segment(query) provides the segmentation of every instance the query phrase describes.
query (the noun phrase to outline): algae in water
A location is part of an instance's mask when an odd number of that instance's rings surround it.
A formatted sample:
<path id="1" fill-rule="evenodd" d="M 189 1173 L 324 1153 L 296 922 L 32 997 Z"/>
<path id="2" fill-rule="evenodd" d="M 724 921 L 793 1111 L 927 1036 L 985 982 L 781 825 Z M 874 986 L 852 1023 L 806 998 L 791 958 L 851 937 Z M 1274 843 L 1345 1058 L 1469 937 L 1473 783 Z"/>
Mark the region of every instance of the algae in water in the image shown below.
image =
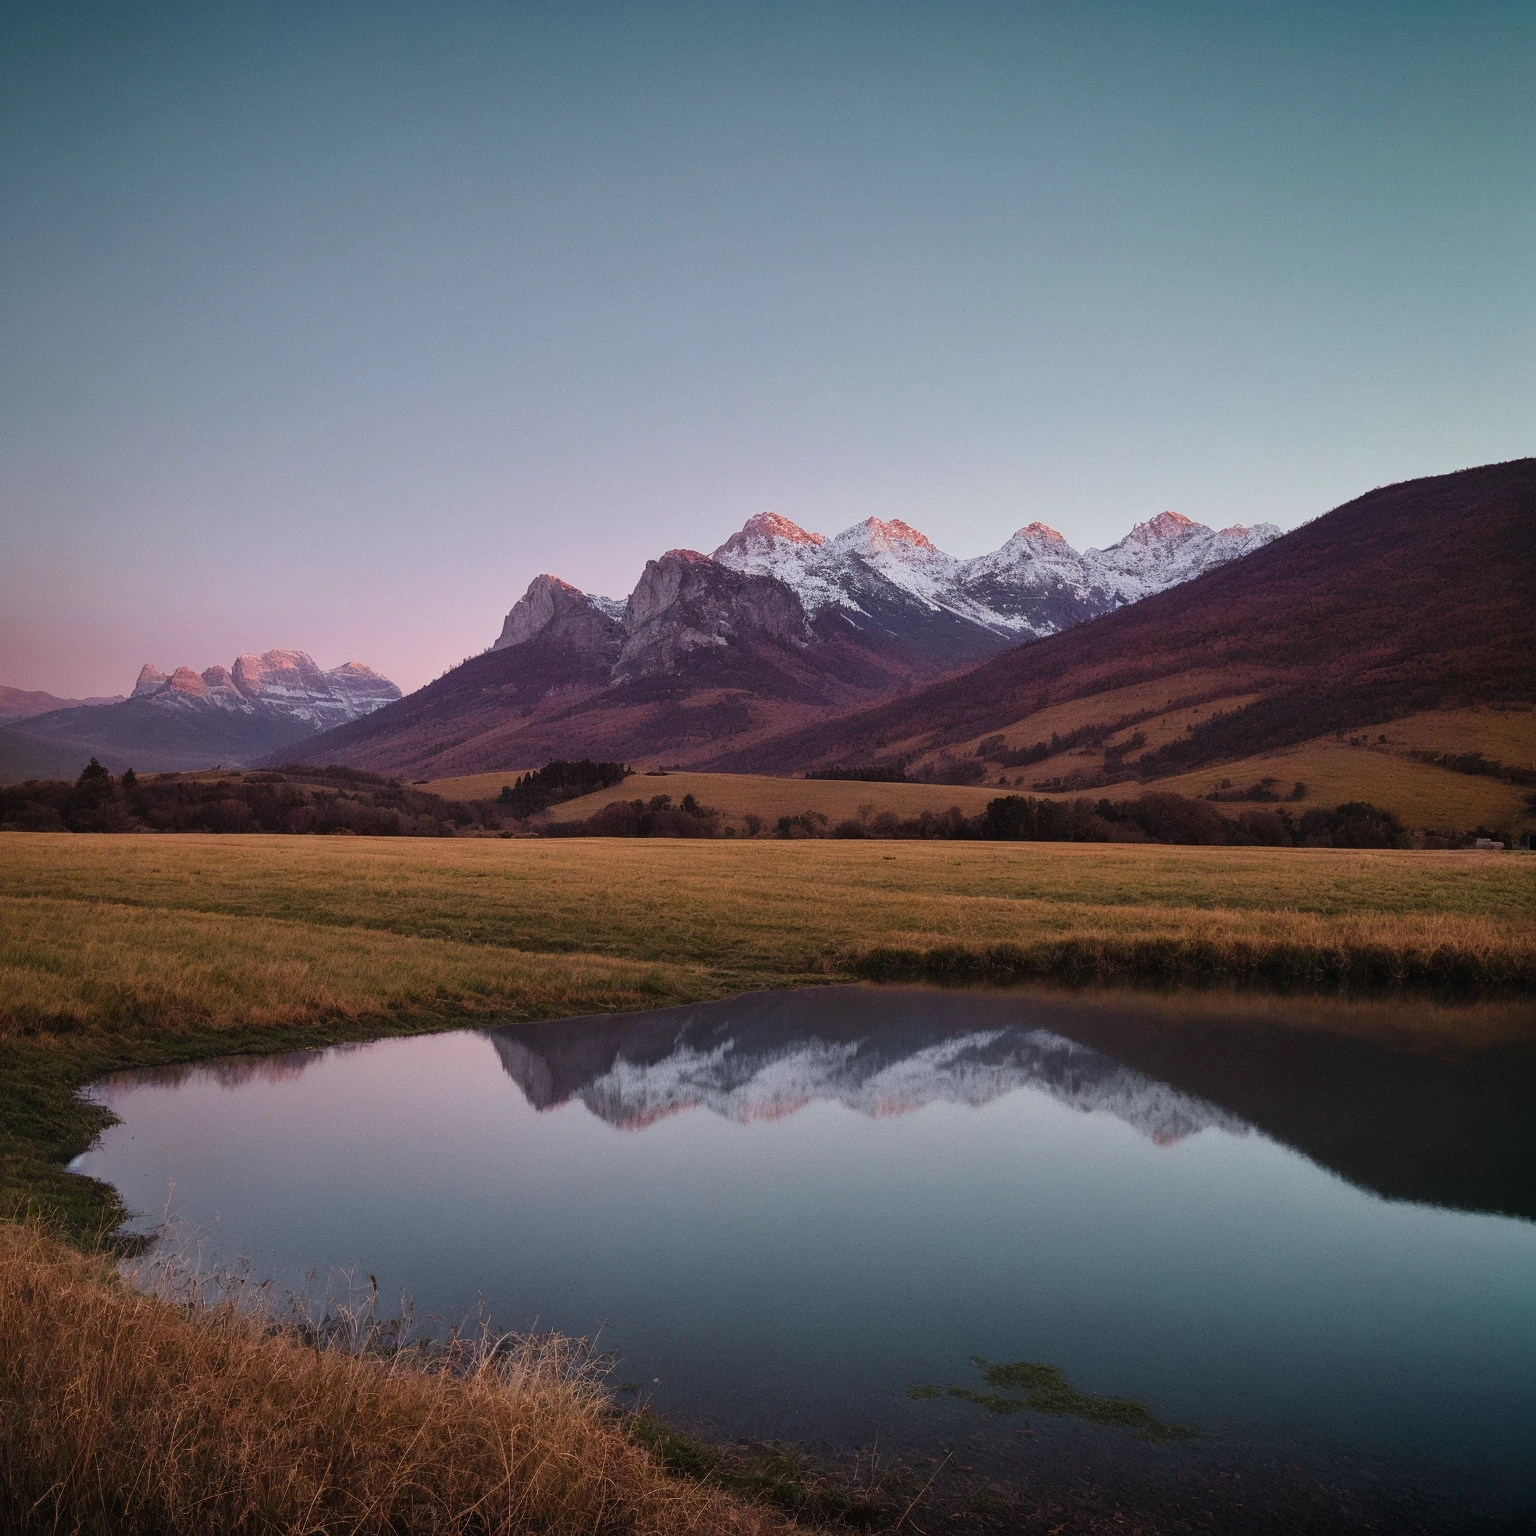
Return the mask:
<path id="1" fill-rule="evenodd" d="M 905 1396 L 915 1400 L 930 1400 L 944 1395 L 973 1403 L 995 1414 L 1010 1415 L 1029 1409 L 1050 1416 L 1075 1416 L 1094 1423 L 1131 1429 L 1139 1439 L 1154 1442 L 1194 1438 L 1197 1432 L 1189 1426 L 1164 1423 L 1153 1416 L 1144 1404 L 1127 1399 L 1083 1393 L 1072 1386 L 1059 1366 L 1035 1362 L 994 1363 L 981 1356 L 972 1356 L 987 1386 L 997 1390 L 984 1393 L 968 1387 L 919 1385 L 909 1386 Z M 1007 1392 L 1024 1393 L 1010 1397 Z"/>

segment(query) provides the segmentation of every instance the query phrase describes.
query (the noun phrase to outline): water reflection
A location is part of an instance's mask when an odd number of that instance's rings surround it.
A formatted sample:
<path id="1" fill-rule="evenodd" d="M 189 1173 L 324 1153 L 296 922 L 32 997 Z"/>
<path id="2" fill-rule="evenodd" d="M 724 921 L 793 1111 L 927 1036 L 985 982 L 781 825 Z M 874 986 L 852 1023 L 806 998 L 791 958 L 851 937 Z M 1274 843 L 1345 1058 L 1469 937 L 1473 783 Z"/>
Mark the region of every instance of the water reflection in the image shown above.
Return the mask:
<path id="1" fill-rule="evenodd" d="M 380 1041 L 365 1046 L 113 1078 L 97 1091 L 121 1117 L 80 1162 L 153 1223 L 174 1181 L 176 1212 L 283 1279 L 349 1265 L 443 1319 L 485 1311 L 499 1326 L 602 1335 L 661 1410 L 720 1432 L 928 1450 L 987 1436 L 986 1465 L 1022 1457 L 1021 1480 L 1095 1466 L 1095 1477 L 1158 1478 L 1212 1456 L 1317 1468 L 1330 1479 L 1346 1457 L 1364 1479 L 1416 1477 L 1533 1507 L 1528 1451 L 1536 1410 L 1532 1009 L 1459 1010 L 1198 996 L 826 989 L 745 997 L 706 1006 Z M 1028 1440 L 965 1400 L 908 1400 L 912 1383 L 973 1384 L 972 1356 L 1058 1365 L 1078 1391 L 1145 1402 L 1155 1418 L 1199 1427 L 1195 1447 L 1146 1447 L 1108 1428 L 1036 1417 Z"/>
<path id="2" fill-rule="evenodd" d="M 1448 1009 L 1429 1003 L 1205 996 L 1069 993 L 989 993 L 831 988 L 764 994 L 640 1015 L 563 1020 L 487 1031 L 506 1071 L 537 1110 L 578 1100 L 606 1123 L 635 1132 L 684 1110 L 701 1108 L 740 1123 L 782 1118 L 814 1102 L 831 1102 L 874 1118 L 905 1113 L 935 1102 L 980 1106 L 1027 1086 L 1079 1111 L 1107 1111 L 1163 1147 L 1208 1127 L 1238 1135 L 1256 1127 L 1362 1187 L 1387 1197 L 1536 1218 L 1536 1009 L 1517 1005 Z"/>

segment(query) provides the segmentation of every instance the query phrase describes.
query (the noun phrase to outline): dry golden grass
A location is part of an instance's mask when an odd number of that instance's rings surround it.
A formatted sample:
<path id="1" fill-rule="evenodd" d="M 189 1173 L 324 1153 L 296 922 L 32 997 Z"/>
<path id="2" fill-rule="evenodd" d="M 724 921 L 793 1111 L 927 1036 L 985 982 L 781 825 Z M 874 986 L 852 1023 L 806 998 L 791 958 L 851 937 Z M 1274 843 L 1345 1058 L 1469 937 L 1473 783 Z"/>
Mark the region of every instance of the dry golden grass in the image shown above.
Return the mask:
<path id="1" fill-rule="evenodd" d="M 389 1358 L 320 1345 L 227 1306 L 179 1307 L 125 1284 L 106 1261 L 76 1253 L 29 1223 L 0 1223 L 0 1513 L 6 1531 L 91 1531 L 126 1536 L 207 1536 L 238 1532 L 290 1533 L 294 1536 L 463 1536 L 467 1533 L 763 1533 L 781 1522 L 704 1486 L 667 1477 L 623 1432 L 592 1383 L 571 1375 L 557 1345 L 476 1351 L 451 1371 L 412 1351 Z"/>
<path id="2" fill-rule="evenodd" d="M 1536 766 L 1536 711 L 1477 708 L 1421 714 L 1353 732 L 1370 738 L 1369 750 L 1328 736 L 1291 748 L 1156 781 L 1150 786 L 1134 781 L 1080 793 L 1126 799 L 1151 788 L 1195 796 L 1207 795 L 1223 778 L 1240 787 L 1272 776 L 1286 792 L 1298 778 L 1309 786 L 1304 809 L 1363 798 L 1393 811 L 1410 827 L 1463 831 L 1477 825 L 1519 828 L 1536 825 L 1522 789 L 1503 781 L 1455 773 L 1415 760 L 1412 751 L 1481 752 L 1492 759 L 1520 766 Z M 772 821 L 810 809 L 837 821 L 858 816 L 862 807 L 906 817 L 956 806 L 973 815 L 999 793 L 1034 793 L 1032 783 L 1101 767 L 1103 747 L 1062 752 L 1024 769 L 990 770 L 987 785 L 970 786 L 861 784 L 733 774 L 671 773 L 664 778 L 639 774 L 617 787 L 554 808 L 553 820 L 582 820 L 614 799 L 670 793 L 676 801 L 688 793 L 721 810 L 728 824 L 740 830 L 748 812 Z M 1024 747 L 1090 724 L 1103 724 L 1181 698 L 1220 693 L 1204 702 L 1167 711 L 1106 738 L 1111 745 L 1140 730 L 1150 751 L 1180 737 L 1214 712 L 1240 708 L 1262 696 L 1257 692 L 1232 691 L 1233 679 L 1221 673 L 1195 672 L 1119 689 L 1038 711 L 1000 731 L 1008 748 Z M 493 798 L 518 772 L 509 771 L 434 781 L 426 788 L 452 799 Z M 944 749 L 956 757 L 972 756 L 984 735 Z M 941 755 L 930 749 L 914 758 L 914 770 Z M 892 743 L 892 752 L 918 743 Z"/>
<path id="3" fill-rule="evenodd" d="M 759 816 L 770 826 L 782 816 L 794 816 L 811 809 L 825 815 L 832 824 L 858 817 L 864 808 L 872 815 L 890 811 L 903 818 L 916 817 L 926 810 L 940 814 L 957 804 L 967 815 L 977 814 L 998 792 L 996 788 L 916 784 L 893 784 L 669 771 L 666 776 L 638 775 L 619 786 L 558 805 L 549 814 L 557 822 L 583 819 L 616 799 L 648 798 L 667 793 L 676 803 L 689 793 L 702 803 L 720 809 L 727 823 L 740 828 L 748 812 Z"/>
<path id="4" fill-rule="evenodd" d="M 1197 797 L 1207 795 L 1224 780 L 1239 788 L 1273 777 L 1284 794 L 1298 779 L 1308 786 L 1303 809 L 1365 799 L 1391 810 L 1409 827 L 1462 832 L 1479 825 L 1517 829 L 1536 827 L 1536 817 L 1525 802 L 1528 790 L 1497 779 L 1457 773 L 1414 759 L 1413 751 L 1474 752 L 1514 766 L 1536 767 L 1536 712 L 1479 708 L 1428 712 L 1347 732 L 1370 743 L 1357 746 L 1329 735 L 1289 748 L 1145 783 L 1135 780 L 1078 793 L 1124 800 L 1154 788 Z M 1119 690 L 1037 712 L 1004 732 L 1009 747 L 1025 746 L 1091 723 L 1108 723 L 1173 695 L 1190 696 L 1219 681 L 1213 674 L 1195 674 Z M 1106 745 L 1125 741 L 1137 730 L 1146 737 L 1145 751 L 1177 739 L 1211 713 L 1239 708 L 1261 695 L 1233 693 L 1193 706 L 1169 711 L 1106 738 Z M 1065 751 L 1021 770 L 1008 770 L 1002 777 L 1014 792 L 1034 793 L 1031 784 L 1101 767 L 1104 755 L 1101 747 Z M 974 751 L 982 736 L 948 749 L 961 757 Z M 930 751 L 919 762 L 937 757 Z"/>
<path id="5" fill-rule="evenodd" d="M 1357 734 L 1369 735 L 1372 745 L 1356 747 L 1328 736 L 1299 746 L 1156 781 L 1155 785 L 1120 784 L 1098 792 L 1110 797 L 1133 797 L 1149 787 L 1194 796 L 1208 795 L 1223 779 L 1242 788 L 1269 776 L 1279 781 L 1275 789 L 1286 794 L 1296 780 L 1307 785 L 1307 799 L 1292 810 L 1304 811 L 1313 805 L 1332 806 L 1348 800 L 1365 800 L 1392 810 L 1407 827 L 1462 832 L 1479 825 L 1517 829 L 1536 824 L 1524 800 L 1528 791 L 1498 779 L 1458 773 L 1417 760 L 1391 745 L 1376 744 L 1376 736 L 1393 728 L 1386 726 Z"/>
<path id="6" fill-rule="evenodd" d="M 856 817 L 865 806 L 875 815 L 889 810 L 901 817 L 914 817 L 926 810 L 941 813 L 958 804 L 968 815 L 978 813 L 999 791 L 968 786 L 863 783 L 751 775 L 669 771 L 666 775 L 635 774 L 617 786 L 556 805 L 549 814 L 552 821 L 582 820 L 616 800 L 647 799 L 666 793 L 677 803 L 687 794 L 721 811 L 727 825 L 741 829 L 748 813 L 757 815 L 770 825 L 781 817 L 811 810 L 827 816 L 832 823 Z M 493 798 L 511 778 L 505 773 L 440 780 L 424 787 L 447 798 L 466 800 Z"/>
<path id="7" fill-rule="evenodd" d="M 524 768 L 499 770 L 492 772 L 433 780 L 418 785 L 424 790 L 450 799 L 466 801 L 497 798 L 503 787 L 514 785 L 519 776 L 536 770 Z"/>
<path id="8" fill-rule="evenodd" d="M 1536 711 L 1529 707 L 1501 709 L 1475 707 L 1461 710 L 1423 712 L 1369 728 L 1371 736 L 1384 733 L 1393 749 L 1426 749 L 1454 753 L 1481 751 L 1487 757 L 1517 766 L 1536 767 Z"/>
<path id="9" fill-rule="evenodd" d="M 1513 855 L 1066 844 L 608 840 L 477 840 L 58 836 L 13 833 L 0 840 L 0 895 L 9 900 L 0 1020 L 18 1020 L 13 997 L 68 996 L 82 1018 L 109 1019 L 135 997 L 147 1017 L 166 1007 L 168 981 L 191 966 L 202 994 L 246 1018 L 309 1015 L 315 998 L 368 997 L 369 1008 L 426 1005 L 552 1009 L 562 992 L 630 1007 L 638 989 L 657 997 L 802 977 L 877 944 L 1027 943 L 1036 938 L 1233 934 L 1259 942 L 1283 934 L 1400 936 L 1418 946 L 1437 934 L 1524 949 L 1536 929 L 1536 862 Z M 610 972 L 561 970 L 576 955 L 632 962 Z"/>
<path id="10" fill-rule="evenodd" d="M 1092 725 L 1107 725 L 1127 716 L 1153 710 L 1159 713 L 1139 728 L 1151 738 L 1159 732 L 1158 744 L 1184 730 L 1185 723 L 1208 717 L 1213 708 L 1234 709 L 1262 696 L 1259 681 L 1250 681 L 1229 671 L 1195 670 L 1144 683 L 1109 690 L 1040 709 L 992 731 L 983 732 L 948 749 L 957 755 L 967 755 L 994 733 L 1002 733 L 1009 748 L 1023 748 Z M 1168 709 L 1177 699 L 1207 699 L 1201 705 Z"/>
<path id="11" fill-rule="evenodd" d="M 0 899 L 0 1035 L 78 1034 L 90 1030 L 137 1033 L 145 1026 L 166 1040 L 195 1031 L 289 1029 L 298 1026 L 440 1018 L 524 1018 L 659 1005 L 696 999 L 708 986 L 696 969 L 586 955 L 528 955 L 512 949 L 356 927 L 316 927 L 297 920 L 49 899 Z"/>

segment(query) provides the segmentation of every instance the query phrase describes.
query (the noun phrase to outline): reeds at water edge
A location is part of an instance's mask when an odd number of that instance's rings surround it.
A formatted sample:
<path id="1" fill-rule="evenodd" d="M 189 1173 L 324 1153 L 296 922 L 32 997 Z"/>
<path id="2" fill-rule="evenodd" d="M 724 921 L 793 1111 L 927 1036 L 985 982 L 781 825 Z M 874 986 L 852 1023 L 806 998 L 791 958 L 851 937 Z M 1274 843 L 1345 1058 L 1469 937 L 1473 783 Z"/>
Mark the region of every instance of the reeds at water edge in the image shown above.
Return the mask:
<path id="1" fill-rule="evenodd" d="M 379 1320 L 372 1295 L 356 1292 L 325 1310 L 264 1305 L 247 1279 L 170 1264 L 134 1285 L 109 1257 L 71 1249 L 36 1222 L 0 1222 L 0 1512 L 5 1531 L 171 1536 L 256 1532 L 301 1536 L 463 1536 L 467 1533 L 759 1533 L 783 1527 L 778 1517 L 706 1486 L 670 1477 L 626 1435 L 583 1349 L 569 1341 L 463 1332 L 435 1345 L 411 1342 L 402 1328 Z"/>

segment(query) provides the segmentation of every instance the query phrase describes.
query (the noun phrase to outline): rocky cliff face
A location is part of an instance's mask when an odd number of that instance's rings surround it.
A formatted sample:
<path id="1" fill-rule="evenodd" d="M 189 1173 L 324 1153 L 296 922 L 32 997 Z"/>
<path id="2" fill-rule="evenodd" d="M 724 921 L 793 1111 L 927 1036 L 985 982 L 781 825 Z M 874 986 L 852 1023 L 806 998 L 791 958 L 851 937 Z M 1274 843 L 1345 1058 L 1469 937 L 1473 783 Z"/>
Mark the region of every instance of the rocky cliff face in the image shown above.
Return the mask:
<path id="1" fill-rule="evenodd" d="M 649 561 L 628 603 L 623 627 L 625 636 L 615 669 L 615 681 L 676 671 L 691 655 L 760 640 L 791 648 L 806 648 L 812 639 L 800 599 L 787 585 L 775 578 L 738 573 L 695 551 L 671 550 L 658 560 Z"/>
<path id="2" fill-rule="evenodd" d="M 587 595 L 568 583 L 548 574 L 536 577 L 505 618 L 502 631 L 491 649 L 497 651 L 521 645 L 538 637 L 565 642 L 578 651 L 606 659 L 610 664 L 616 659 L 623 640 L 623 604 Z"/>

